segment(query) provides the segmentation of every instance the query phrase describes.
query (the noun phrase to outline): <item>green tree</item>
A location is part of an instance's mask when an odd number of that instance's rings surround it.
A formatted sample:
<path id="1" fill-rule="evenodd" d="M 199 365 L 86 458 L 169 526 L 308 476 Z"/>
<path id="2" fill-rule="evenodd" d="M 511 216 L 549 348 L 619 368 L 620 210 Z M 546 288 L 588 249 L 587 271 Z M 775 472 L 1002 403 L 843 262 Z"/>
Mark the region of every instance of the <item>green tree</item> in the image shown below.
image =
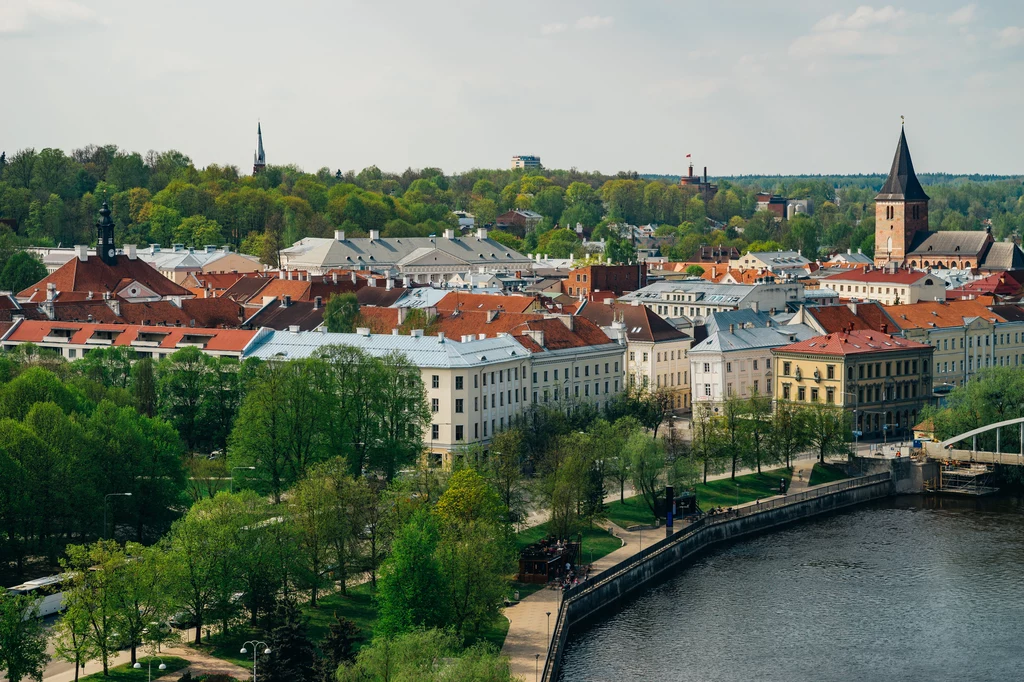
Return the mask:
<path id="1" fill-rule="evenodd" d="M 821 403 L 817 403 L 807 408 L 807 426 L 809 437 L 809 443 L 817 452 L 819 462 L 823 463 L 826 456 L 834 454 L 842 454 L 849 451 L 848 443 L 851 439 L 849 416 L 840 406 Z"/>
<path id="2" fill-rule="evenodd" d="M 701 266 L 697 265 L 690 265 L 685 271 L 687 275 L 698 277 L 702 276 L 705 271 Z"/>
<path id="3" fill-rule="evenodd" d="M 382 565 L 377 596 L 378 614 L 375 631 L 386 638 L 418 627 L 444 626 L 449 620 L 449 605 L 445 597 L 448 588 L 436 554 L 440 539 L 437 521 L 427 510 L 421 509 L 413 514 L 397 533 L 390 558 Z"/>
<path id="4" fill-rule="evenodd" d="M 630 470 L 631 480 L 635 490 L 641 495 L 651 512 L 656 517 L 660 515 L 659 494 L 662 488 L 666 464 L 664 451 L 660 442 L 643 432 L 637 430 L 626 441 L 623 456 L 628 457 L 630 461 Z"/>
<path id="5" fill-rule="evenodd" d="M 88 640 L 92 650 L 102 662 L 104 675 L 109 674 L 109 658 L 121 647 L 117 632 L 119 611 L 117 601 L 117 593 L 120 588 L 118 571 L 122 568 L 125 560 L 124 553 L 114 541 L 102 540 L 90 545 L 72 545 L 67 548 L 67 560 L 62 562 L 62 568 L 67 576 L 64 591 L 66 605 L 69 611 L 86 613 L 88 620 Z"/>
<path id="6" fill-rule="evenodd" d="M 212 359 L 196 347 L 188 347 L 177 351 L 160 362 L 157 366 L 158 409 L 161 416 L 172 424 L 180 435 L 190 454 L 194 454 L 208 428 L 206 417 L 208 402 L 212 397 L 208 390 L 210 384 Z"/>
<path id="7" fill-rule="evenodd" d="M 303 614 L 295 601 L 287 599 L 279 603 L 272 620 L 275 624 L 268 634 L 267 643 L 271 653 L 263 657 L 262 667 L 259 672 L 259 678 L 267 682 L 313 682 L 315 650 L 309 635 L 309 621 Z"/>
<path id="8" fill-rule="evenodd" d="M 79 670 L 88 662 L 97 658 L 99 653 L 90 636 L 91 626 L 88 610 L 83 603 L 69 603 L 63 614 L 54 627 L 54 655 L 61 660 L 72 663 L 75 669 L 75 682 L 79 677 Z"/>
<path id="9" fill-rule="evenodd" d="M 359 316 L 360 306 L 355 293 L 349 293 L 335 294 L 328 299 L 324 312 L 324 320 L 330 333 L 354 333 Z"/>
<path id="10" fill-rule="evenodd" d="M 755 390 L 750 398 L 746 400 L 743 410 L 747 429 L 747 440 L 750 445 L 758 473 L 762 472 L 762 465 L 770 456 L 771 451 L 768 445 L 771 432 L 771 421 L 772 409 L 770 397 L 759 393 Z"/>
<path id="11" fill-rule="evenodd" d="M 18 251 L 8 259 L 0 271 L 0 288 L 16 293 L 26 289 L 46 277 L 47 273 L 46 268 L 39 259 L 24 251 Z"/>
<path id="12" fill-rule="evenodd" d="M 790 401 L 778 401 L 772 419 L 768 442 L 768 447 L 776 461 L 785 462 L 787 467 L 792 467 L 792 460 L 809 445 L 810 440 L 806 413 Z"/>
<path id="13" fill-rule="evenodd" d="M 0 672 L 4 672 L 9 682 L 18 682 L 25 678 L 41 682 L 49 656 L 46 651 L 47 635 L 41 620 L 37 616 L 38 611 L 31 598 L 26 596 L 6 594 L 0 591 Z"/>

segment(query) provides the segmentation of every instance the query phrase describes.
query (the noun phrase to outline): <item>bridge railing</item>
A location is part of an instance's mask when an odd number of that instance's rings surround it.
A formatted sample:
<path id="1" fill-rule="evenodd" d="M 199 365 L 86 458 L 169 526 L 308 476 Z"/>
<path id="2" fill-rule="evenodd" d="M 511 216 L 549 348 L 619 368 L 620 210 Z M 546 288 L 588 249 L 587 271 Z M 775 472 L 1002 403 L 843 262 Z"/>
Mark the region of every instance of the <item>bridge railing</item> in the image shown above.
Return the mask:
<path id="1" fill-rule="evenodd" d="M 545 682 L 552 682 L 554 662 L 560 655 L 564 639 L 566 606 L 585 593 L 592 591 L 616 578 L 636 565 L 695 535 L 710 526 L 827 496 L 846 490 L 863 487 L 891 480 L 891 472 L 884 472 L 811 488 L 801 492 L 778 496 L 719 513 L 706 515 L 677 532 L 656 542 L 580 584 L 563 591 L 541 679 Z"/>

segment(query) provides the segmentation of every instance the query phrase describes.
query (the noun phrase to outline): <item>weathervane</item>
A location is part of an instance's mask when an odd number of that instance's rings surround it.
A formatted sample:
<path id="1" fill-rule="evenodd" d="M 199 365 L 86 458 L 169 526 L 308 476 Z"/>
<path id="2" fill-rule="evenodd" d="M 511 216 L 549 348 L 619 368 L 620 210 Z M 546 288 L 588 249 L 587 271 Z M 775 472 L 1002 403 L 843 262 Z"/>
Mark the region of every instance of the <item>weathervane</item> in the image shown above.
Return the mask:
<path id="1" fill-rule="evenodd" d="M 905 118 L 902 114 L 901 117 L 901 126 L 905 125 Z"/>

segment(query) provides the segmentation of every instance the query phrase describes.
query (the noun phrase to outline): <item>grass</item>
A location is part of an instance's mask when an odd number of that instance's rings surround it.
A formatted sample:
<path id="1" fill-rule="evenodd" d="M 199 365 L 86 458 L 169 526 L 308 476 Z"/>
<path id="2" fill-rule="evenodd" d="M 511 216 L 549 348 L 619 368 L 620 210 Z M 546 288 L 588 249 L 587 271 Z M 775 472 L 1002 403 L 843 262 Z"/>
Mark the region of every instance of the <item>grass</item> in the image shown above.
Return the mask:
<path id="1" fill-rule="evenodd" d="M 778 494 L 780 478 L 791 479 L 793 471 L 786 467 L 761 473 L 738 476 L 735 480 L 727 478 L 696 485 L 696 490 L 698 503 L 703 512 L 715 507 L 730 507 L 737 505 L 737 481 L 739 485 L 739 504 L 772 496 Z M 624 503 L 615 501 L 606 505 L 606 515 L 609 520 L 624 528 L 634 525 L 647 525 L 655 522 L 648 506 L 640 496 L 626 498 Z"/>
<path id="2" fill-rule="evenodd" d="M 496 646 L 499 651 L 502 647 L 508 632 L 510 624 L 509 620 L 503 615 L 499 615 L 491 625 L 485 628 L 477 636 L 467 635 L 465 644 L 467 647 L 479 642 L 487 642 Z"/>
<path id="3" fill-rule="evenodd" d="M 583 537 L 582 555 L 588 564 L 607 555 L 621 547 L 621 541 L 599 525 L 585 527 L 581 530 Z M 517 534 L 517 551 L 550 535 L 549 522 L 541 524 L 524 530 Z M 521 589 L 521 598 L 525 595 Z"/>
<path id="4" fill-rule="evenodd" d="M 109 676 L 104 677 L 102 672 L 96 673 L 80 678 L 80 680 L 103 680 L 107 682 L 139 682 L 148 680 L 148 663 L 151 657 L 139 657 L 138 661 L 143 665 L 140 669 L 133 669 L 131 662 L 109 669 Z M 164 657 L 152 657 L 154 678 L 183 669 L 189 665 L 189 661 L 176 657 L 166 656 Z M 166 670 L 160 671 L 156 668 L 162 661 L 166 666 Z"/>
<path id="5" fill-rule="evenodd" d="M 850 478 L 840 467 L 827 464 L 815 463 L 809 481 L 809 486 L 812 486 L 829 483 Z"/>
<path id="6" fill-rule="evenodd" d="M 337 592 L 318 598 L 318 607 L 314 609 L 307 602 L 302 605 L 302 611 L 309 619 L 309 636 L 315 642 L 323 640 L 326 636 L 335 614 L 353 621 L 359 628 L 362 639 L 359 646 L 369 641 L 372 637 L 373 626 L 377 616 L 373 586 L 369 582 L 349 588 L 347 596 Z M 236 626 L 228 635 L 218 634 L 205 638 L 203 644 L 198 648 L 215 657 L 245 667 L 251 667 L 253 659 L 239 653 L 242 642 L 257 637 L 265 637 L 265 633 L 255 631 L 246 625 Z"/>

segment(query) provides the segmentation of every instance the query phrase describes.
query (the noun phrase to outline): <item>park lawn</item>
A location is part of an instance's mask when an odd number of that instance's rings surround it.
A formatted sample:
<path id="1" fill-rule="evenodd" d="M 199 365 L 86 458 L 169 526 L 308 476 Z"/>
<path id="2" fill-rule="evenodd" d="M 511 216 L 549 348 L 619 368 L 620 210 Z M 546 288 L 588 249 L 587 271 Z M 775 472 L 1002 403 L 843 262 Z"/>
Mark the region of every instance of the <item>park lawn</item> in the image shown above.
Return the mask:
<path id="1" fill-rule="evenodd" d="M 362 637 L 357 649 L 370 640 L 377 611 L 374 601 L 374 593 L 372 584 L 368 582 L 348 588 L 348 595 L 343 595 L 339 592 L 328 594 L 318 599 L 318 607 L 313 609 L 306 600 L 301 606 L 302 611 L 309 619 L 309 635 L 314 644 L 319 644 L 326 636 L 335 613 L 352 621 L 358 626 Z M 252 663 L 251 654 L 247 656 L 240 653 L 241 643 L 254 638 L 265 638 L 267 633 L 257 632 L 246 624 L 237 626 L 226 636 L 218 634 L 207 637 L 199 648 L 214 657 L 245 667 L 251 667 Z"/>
<path id="2" fill-rule="evenodd" d="M 618 549 L 622 546 L 621 540 L 610 534 L 607 529 L 596 523 L 583 527 L 580 531 L 583 536 L 582 557 L 589 563 L 605 556 Z M 541 540 L 549 535 L 549 522 L 523 530 L 516 537 L 517 550 L 521 550 L 527 546 Z M 521 597 L 525 596 L 521 589 Z"/>
<path id="3" fill-rule="evenodd" d="M 140 682 L 148 679 L 148 662 L 151 657 L 139 657 L 138 661 L 143 665 L 140 669 L 133 669 L 131 663 L 120 665 L 109 669 L 109 675 L 104 677 L 101 671 L 78 679 L 83 680 L 103 680 L 107 682 Z M 185 659 L 170 656 L 152 657 L 153 663 L 153 673 L 154 679 L 161 676 L 180 670 L 188 666 L 189 662 Z M 156 668 L 162 661 L 166 666 L 166 670 L 160 671 Z"/>
<path id="4" fill-rule="evenodd" d="M 477 635 L 467 634 L 465 641 L 467 647 L 480 642 L 485 642 L 493 644 L 499 651 L 502 647 L 508 632 L 510 624 L 509 620 L 503 615 L 499 614 L 493 623 L 487 627 L 483 628 Z"/>
<path id="5" fill-rule="evenodd" d="M 714 507 L 729 507 L 737 505 L 737 482 L 739 482 L 739 504 L 765 498 L 778 494 L 780 478 L 784 478 L 788 481 L 792 476 L 792 469 L 782 468 L 755 474 L 739 476 L 735 480 L 727 478 L 697 485 L 695 489 L 699 506 L 705 512 Z M 617 501 L 606 504 L 606 515 L 609 520 L 624 528 L 634 525 L 648 525 L 654 523 L 654 517 L 645 501 L 640 496 L 628 497 L 623 504 Z"/>
<path id="6" fill-rule="evenodd" d="M 830 483 L 849 478 L 848 474 L 839 467 L 828 464 L 815 463 L 810 477 L 808 485 L 813 486 Z"/>

